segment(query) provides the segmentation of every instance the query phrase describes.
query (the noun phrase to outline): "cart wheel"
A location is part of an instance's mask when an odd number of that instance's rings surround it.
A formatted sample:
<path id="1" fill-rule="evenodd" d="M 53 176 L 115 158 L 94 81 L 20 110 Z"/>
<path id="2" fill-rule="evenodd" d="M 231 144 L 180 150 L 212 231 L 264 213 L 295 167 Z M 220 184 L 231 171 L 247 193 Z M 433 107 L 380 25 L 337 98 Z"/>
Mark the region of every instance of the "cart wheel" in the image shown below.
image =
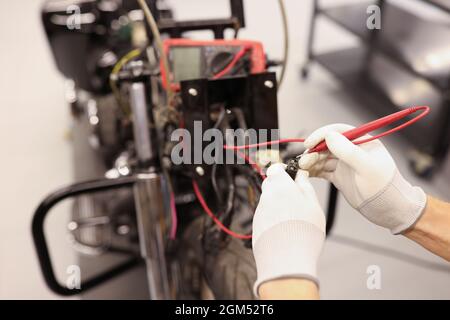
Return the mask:
<path id="1" fill-rule="evenodd" d="M 433 157 L 429 154 L 415 151 L 409 156 L 409 164 L 413 172 L 417 175 L 422 178 L 429 179 L 431 178 L 434 172 L 436 167 L 436 163 Z"/>

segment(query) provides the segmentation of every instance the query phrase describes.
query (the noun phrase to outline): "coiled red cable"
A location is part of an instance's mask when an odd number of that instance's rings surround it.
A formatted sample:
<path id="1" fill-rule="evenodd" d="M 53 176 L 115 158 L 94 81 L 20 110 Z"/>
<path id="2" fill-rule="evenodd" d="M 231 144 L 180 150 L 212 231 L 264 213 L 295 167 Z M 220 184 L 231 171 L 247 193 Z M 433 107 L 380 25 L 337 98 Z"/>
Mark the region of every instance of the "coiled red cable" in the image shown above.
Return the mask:
<path id="1" fill-rule="evenodd" d="M 418 106 L 406 109 L 375 120 L 343 133 L 347 138 L 357 145 L 369 142 L 391 134 L 410 126 L 424 117 L 430 112 L 429 106 Z M 224 149 L 235 151 L 237 155 L 245 159 L 261 176 L 264 180 L 265 176 L 260 167 L 249 157 L 240 150 L 269 146 L 274 144 L 278 144 L 294 142 L 304 142 L 306 139 L 298 138 L 288 138 L 247 145 L 238 146 L 224 145 Z M 253 235 L 245 235 L 237 233 L 224 226 L 211 210 L 202 195 L 196 182 L 192 180 L 193 188 L 197 198 L 203 209 L 213 220 L 222 231 L 238 239 L 250 239 Z M 380 128 L 384 127 L 392 123 L 400 120 L 418 111 L 422 111 L 419 115 L 393 128 L 376 135 L 367 138 L 354 141 L 354 140 Z M 321 152 L 328 149 L 324 140 L 308 152 Z"/>

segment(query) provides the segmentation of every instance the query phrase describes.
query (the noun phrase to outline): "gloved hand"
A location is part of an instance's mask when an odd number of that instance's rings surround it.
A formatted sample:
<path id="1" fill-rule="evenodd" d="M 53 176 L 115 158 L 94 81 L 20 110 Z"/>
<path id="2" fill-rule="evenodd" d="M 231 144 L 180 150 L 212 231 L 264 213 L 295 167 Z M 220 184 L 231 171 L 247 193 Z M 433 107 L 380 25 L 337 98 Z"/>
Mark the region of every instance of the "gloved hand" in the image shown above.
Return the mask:
<path id="1" fill-rule="evenodd" d="M 352 126 L 341 124 L 333 124 L 321 128 L 312 133 L 305 141 L 305 147 L 311 148 L 325 139 L 329 150 L 326 152 L 306 154 L 300 159 L 299 166 L 304 170 L 308 170 L 311 176 L 322 177 L 333 183 L 342 193 L 351 206 L 357 210 L 370 221 L 380 226 L 387 228 L 394 234 L 402 233 L 409 228 L 419 219 L 426 205 L 426 195 L 421 188 L 411 186 L 403 177 L 398 170 L 394 161 L 384 145 L 378 140 L 373 141 L 356 146 L 340 133 L 353 128 Z"/>
<path id="2" fill-rule="evenodd" d="M 257 268 L 257 280 L 254 287 L 255 295 L 258 295 L 258 289 L 261 284 L 270 280 L 285 278 L 306 278 L 318 283 L 316 272 L 316 266 L 318 258 L 321 252 L 325 236 L 325 216 L 319 204 L 314 190 L 308 179 L 308 173 L 300 170 L 294 182 L 285 171 L 285 164 L 274 164 L 267 170 L 267 177 L 262 185 L 262 194 L 253 221 L 253 251 Z"/>

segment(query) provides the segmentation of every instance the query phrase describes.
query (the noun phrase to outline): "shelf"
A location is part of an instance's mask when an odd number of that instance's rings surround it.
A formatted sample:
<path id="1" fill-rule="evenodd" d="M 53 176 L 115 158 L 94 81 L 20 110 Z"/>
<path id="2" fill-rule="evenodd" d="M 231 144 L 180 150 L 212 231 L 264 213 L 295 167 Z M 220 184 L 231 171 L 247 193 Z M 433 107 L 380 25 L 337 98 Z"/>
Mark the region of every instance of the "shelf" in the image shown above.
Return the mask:
<path id="1" fill-rule="evenodd" d="M 444 90 L 449 87 L 450 63 L 450 48 L 447 43 L 450 38 L 450 26 L 423 19 L 386 1 L 383 7 L 381 32 L 376 34 L 372 37 L 372 33 L 366 26 L 366 20 L 368 16 L 366 12 L 368 6 L 377 2 L 375 1 L 366 1 L 361 3 L 320 9 L 321 13 L 328 18 L 363 40 L 367 46 L 390 57 L 405 68 L 409 69 L 413 73 L 428 80 L 439 89 Z M 376 37 L 376 42 L 370 42 Z"/>
<path id="2" fill-rule="evenodd" d="M 429 142 L 440 141 L 440 135 L 448 120 L 442 116 L 445 112 L 441 93 L 428 82 L 398 67 L 396 63 L 379 54 L 373 54 L 370 65 L 367 65 L 367 48 L 359 47 L 334 51 L 314 56 L 315 60 L 341 81 L 351 94 L 355 96 L 365 108 L 379 116 L 385 115 L 414 105 L 429 105 L 433 111 L 423 120 L 413 126 L 402 131 L 407 139 L 413 139 L 415 144 L 423 151 L 431 152 L 437 147 Z"/>

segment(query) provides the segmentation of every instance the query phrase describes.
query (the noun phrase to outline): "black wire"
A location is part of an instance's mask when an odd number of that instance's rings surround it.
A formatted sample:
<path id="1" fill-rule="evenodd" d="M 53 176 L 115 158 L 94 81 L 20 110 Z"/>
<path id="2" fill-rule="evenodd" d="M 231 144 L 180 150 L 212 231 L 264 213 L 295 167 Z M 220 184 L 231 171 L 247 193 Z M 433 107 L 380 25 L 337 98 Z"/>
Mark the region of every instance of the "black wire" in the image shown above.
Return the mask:
<path id="1" fill-rule="evenodd" d="M 213 189 L 220 206 L 222 206 L 223 202 L 223 200 L 217 181 L 217 163 L 214 163 L 212 167 L 211 177 Z M 225 118 L 226 112 L 225 108 L 222 105 L 220 113 L 213 127 L 214 129 L 218 129 L 222 123 Z"/>
<path id="2" fill-rule="evenodd" d="M 217 120 L 214 125 L 213 127 L 214 129 L 218 129 L 222 123 L 225 118 L 226 112 L 225 108 L 222 105 L 220 113 Z"/>
<path id="3" fill-rule="evenodd" d="M 212 167 L 211 176 L 212 184 L 214 192 L 218 201 L 221 206 L 223 202 L 223 200 L 220 191 L 217 181 L 217 163 L 214 163 Z"/>
<path id="4" fill-rule="evenodd" d="M 231 108 L 231 110 L 235 116 L 239 126 L 241 129 L 246 130 L 248 129 L 246 123 L 244 114 L 242 110 L 238 108 Z"/>
<path id="5" fill-rule="evenodd" d="M 235 197 L 235 190 L 234 177 L 231 171 L 230 167 L 225 165 L 224 167 L 225 173 L 225 177 L 227 184 L 227 191 L 228 189 L 227 197 L 222 218 L 222 222 L 225 226 L 229 227 L 231 223 Z M 223 108 L 219 117 L 218 122 L 220 121 L 221 123 L 225 121 L 225 126 L 228 127 L 229 125 L 227 115 L 225 108 Z"/>
<path id="6" fill-rule="evenodd" d="M 227 191 L 228 189 L 227 198 L 224 205 L 224 199 L 222 198 L 218 182 L 217 181 L 217 174 L 218 164 L 214 163 L 212 167 L 211 177 L 213 190 L 219 203 L 219 207 L 224 209 L 221 216 L 221 220 L 224 225 L 228 227 L 231 223 L 233 209 L 235 197 L 235 190 L 234 179 L 229 167 L 225 166 L 224 169 L 225 173 L 225 177 L 227 181 Z M 226 107 L 222 106 L 218 117 L 213 127 L 215 129 L 219 129 L 223 123 L 226 118 L 227 113 L 225 108 Z"/>
<path id="7" fill-rule="evenodd" d="M 235 196 L 235 190 L 234 177 L 229 167 L 225 166 L 225 174 L 228 185 L 228 189 L 227 200 L 225 207 L 225 209 L 223 215 L 223 221 L 226 226 L 228 226 L 231 222 L 231 213 L 232 213 Z"/>
<path id="8" fill-rule="evenodd" d="M 234 39 L 237 39 L 238 37 L 239 32 L 239 28 L 236 28 L 234 34 Z"/>
<path id="9" fill-rule="evenodd" d="M 450 265 L 446 265 L 438 263 L 428 261 L 399 251 L 384 247 L 380 246 L 356 239 L 341 235 L 333 234 L 329 236 L 329 240 L 346 245 L 352 246 L 359 249 L 383 255 L 409 263 L 417 266 L 442 272 L 450 272 Z"/>
<path id="10" fill-rule="evenodd" d="M 250 185 L 257 193 L 261 192 L 261 181 L 260 176 L 256 177 L 256 172 L 252 169 L 246 166 L 224 166 L 225 176 L 228 191 L 226 201 L 224 206 L 222 206 L 223 200 L 217 180 L 218 163 L 214 163 L 212 169 L 211 176 L 212 182 L 212 186 L 218 200 L 220 207 L 225 209 L 221 215 L 221 221 L 227 228 L 231 224 L 233 213 L 235 199 L 239 196 L 236 191 L 236 186 L 234 180 L 234 174 L 231 168 L 237 168 L 246 177 Z M 228 122 L 226 109 L 222 105 L 220 113 L 213 127 L 213 128 L 218 129 L 222 126 L 223 122 L 227 122 L 223 125 L 228 126 Z M 241 110 L 233 108 L 232 110 L 238 121 L 239 126 L 243 128 L 244 130 L 247 129 L 244 116 Z M 229 150 L 224 151 L 229 153 Z"/>
<path id="11" fill-rule="evenodd" d="M 235 165 L 234 168 L 248 178 L 248 180 L 256 191 L 261 194 L 261 188 L 262 180 L 261 176 L 250 167 L 247 166 Z"/>

